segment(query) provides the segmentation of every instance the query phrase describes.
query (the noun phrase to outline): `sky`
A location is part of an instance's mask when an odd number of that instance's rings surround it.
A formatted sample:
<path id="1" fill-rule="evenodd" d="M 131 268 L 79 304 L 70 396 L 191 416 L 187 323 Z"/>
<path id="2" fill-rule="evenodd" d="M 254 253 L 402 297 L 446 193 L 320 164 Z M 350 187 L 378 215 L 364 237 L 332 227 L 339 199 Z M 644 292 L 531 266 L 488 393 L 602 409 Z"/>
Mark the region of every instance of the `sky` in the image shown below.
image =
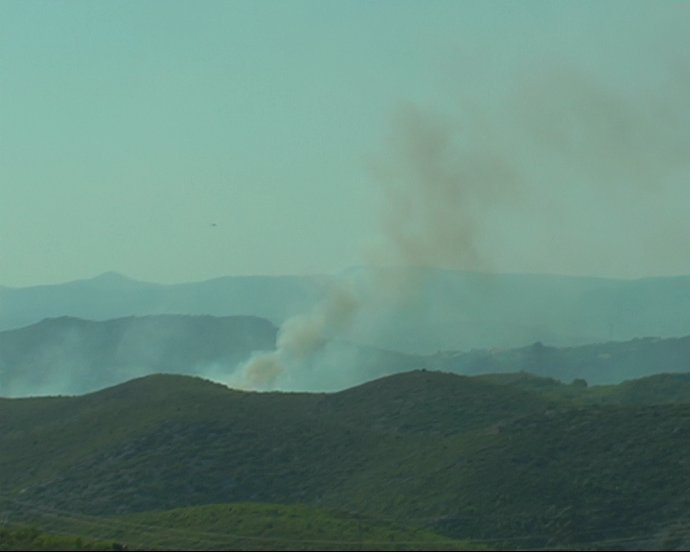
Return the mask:
<path id="1" fill-rule="evenodd" d="M 201 280 L 231 274 L 325 274 L 364 264 L 432 264 L 456 269 L 569 274 L 629 278 L 690 273 L 690 2 L 674 1 L 360 1 L 65 1 L 0 0 L 0 285 L 21 286 L 62 282 L 115 270 L 137 279 L 166 283 Z"/>

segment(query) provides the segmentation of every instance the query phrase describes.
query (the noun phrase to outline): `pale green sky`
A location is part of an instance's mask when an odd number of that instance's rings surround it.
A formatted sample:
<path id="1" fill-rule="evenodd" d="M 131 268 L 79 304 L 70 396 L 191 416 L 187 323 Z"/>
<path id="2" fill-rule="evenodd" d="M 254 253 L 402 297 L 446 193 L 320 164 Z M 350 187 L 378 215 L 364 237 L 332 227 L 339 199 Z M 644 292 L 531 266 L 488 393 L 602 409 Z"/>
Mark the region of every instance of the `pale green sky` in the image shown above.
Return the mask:
<path id="1" fill-rule="evenodd" d="M 163 282 L 191 281 L 229 274 L 331 273 L 368 261 L 406 222 L 383 233 L 380 219 L 405 218 L 386 200 L 378 178 L 368 167 L 376 160 L 401 165 L 395 143 L 396 117 L 410 107 L 439 121 L 455 138 L 447 159 L 483 153 L 520 173 L 519 191 L 471 192 L 457 208 L 458 219 L 472 225 L 472 241 L 484 259 L 475 266 L 462 254 L 439 263 L 462 268 L 634 277 L 656 274 L 690 273 L 690 150 L 688 104 L 690 96 L 690 2 L 652 1 L 493 2 L 389 1 L 116 1 L 0 0 L 0 286 L 61 282 L 113 270 L 141 279 Z M 425 193 L 417 182 L 411 204 L 425 204 Z"/>

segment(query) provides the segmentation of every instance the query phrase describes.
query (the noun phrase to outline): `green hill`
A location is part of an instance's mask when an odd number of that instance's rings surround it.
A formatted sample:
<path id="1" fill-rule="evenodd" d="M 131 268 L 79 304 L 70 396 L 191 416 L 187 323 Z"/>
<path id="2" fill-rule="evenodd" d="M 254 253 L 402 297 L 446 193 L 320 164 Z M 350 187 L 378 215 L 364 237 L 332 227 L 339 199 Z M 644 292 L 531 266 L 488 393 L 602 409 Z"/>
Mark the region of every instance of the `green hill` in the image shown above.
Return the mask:
<path id="1" fill-rule="evenodd" d="M 674 527 L 681 526 L 690 505 L 690 405 L 678 396 L 674 404 L 660 404 L 657 391 L 631 401 L 627 385 L 599 390 L 525 376 L 468 377 L 418 370 L 384 378 L 336 394 L 244 393 L 199 379 L 180 376 L 150 376 L 82 397 L 0 400 L 0 495 L 14 518 L 30 521 L 41 512 L 59 512 L 64 515 L 125 519 L 158 511 L 218 504 L 255 503 L 318 508 L 410 530 L 421 529 L 489 545 L 520 547 L 561 546 L 602 546 L 616 542 L 663 544 Z"/>
<path id="2" fill-rule="evenodd" d="M 33 527 L 17 526 L 1 526 L 0 531 L 0 550 L 5 551 L 60 551 L 93 550 L 110 550 L 117 549 L 117 543 L 97 541 L 79 536 L 45 533 Z"/>
<path id="3" fill-rule="evenodd" d="M 358 516 L 298 505 L 237 503 L 210 505 L 119 516 L 103 517 L 83 515 L 37 514 L 34 520 L 40 522 L 46 529 L 83 535 L 81 542 L 89 542 L 89 535 L 97 535 L 101 542 L 125 544 L 131 550 L 169 549 L 186 550 L 464 550 L 480 550 L 486 547 L 441 536 L 425 530 L 404 528 L 388 522 L 377 522 Z M 62 542 L 74 546 L 75 538 L 56 536 L 24 528 L 14 534 L 30 536 L 35 548 L 42 543 Z"/>
<path id="4" fill-rule="evenodd" d="M 617 385 L 588 386 L 584 380 L 574 380 L 569 385 L 552 378 L 536 376 L 526 372 L 513 373 L 491 374 L 475 376 L 474 379 L 537 393 L 542 397 L 557 401 L 566 401 L 579 406 L 612 404 L 617 405 L 643 405 L 690 404 L 690 373 L 662 373 L 643 378 L 625 381 Z"/>

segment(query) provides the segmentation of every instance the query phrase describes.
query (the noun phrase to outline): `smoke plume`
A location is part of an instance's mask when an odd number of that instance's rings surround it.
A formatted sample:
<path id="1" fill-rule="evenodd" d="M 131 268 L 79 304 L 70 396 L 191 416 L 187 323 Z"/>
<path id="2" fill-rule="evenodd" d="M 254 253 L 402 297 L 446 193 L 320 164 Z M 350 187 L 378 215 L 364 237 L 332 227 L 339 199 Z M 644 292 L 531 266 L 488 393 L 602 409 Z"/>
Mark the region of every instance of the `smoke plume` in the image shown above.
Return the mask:
<path id="1" fill-rule="evenodd" d="M 464 137 L 440 118 L 409 105 L 400 109 L 395 118 L 386 154 L 370 161 L 371 171 L 383 187 L 386 205 L 381 220 L 383 245 L 369 255 L 368 264 L 380 267 L 366 272 L 358 278 L 337 280 L 313 311 L 287 320 L 280 329 L 276 350 L 256 355 L 240 369 L 240 386 L 255 389 L 272 389 L 289 371 L 308 361 L 311 356 L 322 349 L 327 339 L 342 336 L 356 320 L 374 319 L 380 324 L 385 322 L 380 313 L 393 305 L 410 300 L 423 283 L 423 267 L 446 266 L 476 269 L 487 266 L 477 243 L 481 216 L 488 206 L 509 195 L 505 191 L 515 187 L 516 174 L 495 151 L 484 147 L 489 141 L 487 136 Z"/>
<path id="2" fill-rule="evenodd" d="M 273 388 L 276 382 L 289 368 L 299 366 L 325 345 L 327 338 L 337 336 L 349 326 L 360 307 L 360 300 L 353 289 L 344 282 L 338 282 L 328 290 L 325 296 L 311 312 L 293 317 L 284 322 L 280 329 L 277 339 L 276 350 L 256 355 L 241 368 L 239 386 L 254 389 L 266 389 Z"/>
<path id="3" fill-rule="evenodd" d="M 407 104 L 396 112 L 385 152 L 369 160 L 370 171 L 383 190 L 384 206 L 380 220 L 381 238 L 365 254 L 366 265 L 377 267 L 358 278 L 337 280 L 312 312 L 289 319 L 280 330 L 276 350 L 255 356 L 240 369 L 242 387 L 272 389 L 296 367 L 308 361 L 329 339 L 345 335 L 355 323 L 368 329 L 387 320 L 380 312 L 395 312 L 391 305 L 413 299 L 424 284 L 425 266 L 490 272 L 501 259 L 503 272 L 511 261 L 515 271 L 578 273 L 577 266 L 612 267 L 612 251 L 639 254 L 630 247 L 649 238 L 635 217 L 662 205 L 663 193 L 688 176 L 690 139 L 687 97 L 674 85 L 660 94 L 623 95 L 579 71 L 560 69 L 542 71 L 538 77 L 530 76 L 488 107 L 467 103 L 458 115 L 444 116 Z M 677 252 L 673 231 L 660 241 L 658 231 L 649 235 Z M 664 245 L 646 249 L 654 254 Z"/>

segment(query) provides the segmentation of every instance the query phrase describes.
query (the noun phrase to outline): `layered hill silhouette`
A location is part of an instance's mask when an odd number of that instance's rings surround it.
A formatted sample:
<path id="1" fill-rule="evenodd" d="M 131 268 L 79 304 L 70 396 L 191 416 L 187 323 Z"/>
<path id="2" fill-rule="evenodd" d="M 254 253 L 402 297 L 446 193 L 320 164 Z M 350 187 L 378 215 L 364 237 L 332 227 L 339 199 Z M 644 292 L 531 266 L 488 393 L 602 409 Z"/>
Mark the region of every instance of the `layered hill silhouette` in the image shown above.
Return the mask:
<path id="1" fill-rule="evenodd" d="M 99 322 L 67 317 L 48 319 L 32 326 L 0 333 L 0 396 L 17 396 L 41 394 L 78 394 L 96 390 L 140 376 L 158 372 L 219 375 L 247 359 L 255 351 L 272 349 L 275 345 L 276 327 L 266 320 L 255 317 L 227 317 L 159 315 L 143 317 L 129 317 Z"/>
<path id="2" fill-rule="evenodd" d="M 229 383 L 241 364 L 257 352 L 274 350 L 278 328 L 266 319 L 236 316 L 232 317 L 158 315 L 99 321 L 91 321 L 69 317 L 49 319 L 24 328 L 0 332 L 0 396 L 69 395 L 90 392 L 140 376 L 162 372 L 201 376 Z M 568 347 L 555 347 L 538 343 L 519 348 L 446 352 L 429 355 L 411 355 L 334 340 L 329 342 L 310 361 L 310 366 L 295 388 L 305 390 L 337 390 L 385 375 L 424 368 L 469 375 L 478 374 L 525 372 L 566 382 L 582 380 L 591 385 L 611 384 L 660 373 L 690 372 L 690 337 L 664 339 L 651 338 Z"/>
<path id="3" fill-rule="evenodd" d="M 627 280 L 539 275 L 483 274 L 434 269 L 397 271 L 390 269 L 380 281 L 401 280 L 408 281 L 397 299 L 382 311 L 364 311 L 356 324 L 340 338 L 360 344 L 411 354 L 431 354 L 441 350 L 468 350 L 478 348 L 515 348 L 539 341 L 558 347 L 653 336 L 663 338 L 690 335 L 690 277 L 674 277 Z M 136 281 L 115 273 L 107 273 L 92 279 L 54 285 L 19 288 L 0 287 L 0 331 L 35 324 L 45 318 L 67 316 L 96 320 L 159 314 L 176 314 L 263 317 L 278 325 L 291 316 L 308 312 L 324 295 L 330 287 L 343 281 L 376 280 L 378 271 L 358 268 L 336 276 L 262 276 L 224 277 L 197 283 L 162 285 Z"/>
<path id="4" fill-rule="evenodd" d="M 659 376 L 652 384 L 641 381 L 600 390 L 521 375 L 468 377 L 427 371 L 415 371 L 383 378 L 339 393 L 325 394 L 239 392 L 201 379 L 172 375 L 149 376 L 82 397 L 0 399 L 0 496 L 11 517 L 40 524 L 44 513 L 60 512 L 63 517 L 98 516 L 109 519 L 142 513 L 215 504 L 250 503 L 302 505 L 364 518 L 375 524 L 385 523 L 498 546 L 529 547 L 685 547 L 690 474 L 686 468 L 690 450 L 690 383 L 686 375 Z"/>
<path id="5" fill-rule="evenodd" d="M 244 316 L 222 317 L 170 315 L 153 315 L 142 317 L 129 317 L 104 321 L 92 321 L 70 317 L 48 319 L 24 328 L 0 332 L 0 396 L 65 395 L 81 394 L 124 382 L 135 377 L 162 372 L 195 375 L 226 382 L 252 354 L 275 349 L 277 328 L 266 319 Z M 313 359 L 315 375 L 331 372 L 338 377 L 325 378 L 331 388 L 341 388 L 379 376 L 425 366 L 422 358 L 344 342 L 334 341 L 326 344 L 324 351 Z"/>
<path id="6" fill-rule="evenodd" d="M 66 316 L 95 320 L 103 320 L 133 316 L 164 314 L 211 315 L 220 316 L 258 316 L 278 323 L 297 312 L 306 310 L 317 300 L 326 279 L 318 277 L 266 276 L 229 276 L 196 283 L 165 285 L 137 281 L 115 272 L 109 272 L 93 278 L 60 284 L 20 288 L 0 287 L 0 330 L 12 329 L 34 324 L 44 319 Z"/>
<path id="7" fill-rule="evenodd" d="M 661 373 L 690 372 L 690 336 L 678 338 L 640 338 L 627 341 L 599 343 L 574 347 L 554 347 L 538 342 L 526 347 L 511 349 L 498 349 L 440 353 L 429 357 L 428 365 L 438 369 L 465 374 L 505 373 L 522 371 L 567 382 L 579 378 L 590 384 L 601 385 L 611 384 Z"/>

